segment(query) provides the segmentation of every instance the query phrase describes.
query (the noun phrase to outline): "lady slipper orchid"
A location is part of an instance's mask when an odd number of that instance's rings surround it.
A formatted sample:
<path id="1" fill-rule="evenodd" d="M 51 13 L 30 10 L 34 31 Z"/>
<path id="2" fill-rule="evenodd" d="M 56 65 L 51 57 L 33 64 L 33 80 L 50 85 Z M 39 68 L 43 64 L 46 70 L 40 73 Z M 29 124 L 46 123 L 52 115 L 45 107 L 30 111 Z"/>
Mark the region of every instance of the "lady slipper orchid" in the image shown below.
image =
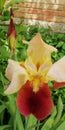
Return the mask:
<path id="1" fill-rule="evenodd" d="M 46 118 L 51 112 L 53 108 L 53 100 L 52 100 L 50 88 L 48 86 L 48 81 L 50 80 L 54 80 L 56 81 L 54 85 L 54 87 L 56 83 L 56 89 L 58 86 L 60 87 L 65 84 L 65 68 L 64 70 L 65 62 L 65 56 L 61 59 L 55 63 L 53 64 L 52 65 L 51 58 L 51 52 L 56 51 L 57 51 L 57 49 L 51 46 L 46 44 L 42 39 L 39 33 L 29 42 L 29 44 L 27 52 L 27 56 L 28 56 L 25 62 L 20 62 L 20 63 L 10 59 L 8 61 L 8 65 L 6 69 L 6 77 L 11 81 L 9 85 L 8 84 L 6 91 L 5 89 L 5 94 L 10 94 L 14 93 L 18 91 L 16 102 L 17 105 L 21 114 L 25 115 L 23 116 L 28 116 L 29 114 L 33 114 L 38 120 L 42 120 Z"/>

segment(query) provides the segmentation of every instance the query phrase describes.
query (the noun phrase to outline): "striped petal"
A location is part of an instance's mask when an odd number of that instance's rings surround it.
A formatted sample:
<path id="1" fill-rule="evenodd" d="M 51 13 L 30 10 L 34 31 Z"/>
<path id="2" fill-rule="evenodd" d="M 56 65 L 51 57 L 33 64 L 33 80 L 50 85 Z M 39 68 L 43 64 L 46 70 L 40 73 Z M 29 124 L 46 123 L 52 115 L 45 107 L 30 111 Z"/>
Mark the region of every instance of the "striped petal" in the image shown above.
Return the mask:
<path id="1" fill-rule="evenodd" d="M 25 83 L 28 79 L 28 76 L 26 70 L 21 66 L 20 66 L 18 62 L 11 60 L 10 59 L 6 70 L 6 75 L 5 73 L 6 76 L 11 82 L 8 86 L 4 93 L 7 94 L 11 94 L 17 92 Z"/>
<path id="2" fill-rule="evenodd" d="M 53 108 L 53 101 L 52 101 L 50 89 L 48 88 L 47 84 L 44 84 L 40 85 L 40 87 L 39 91 L 35 93 L 34 91 L 33 93 L 33 87 L 31 82 L 27 81 L 25 85 L 24 85 L 22 89 L 20 89 L 20 91 L 18 93 L 16 102 L 19 110 L 21 114 L 25 115 L 23 116 L 28 116 L 29 114 L 33 114 L 38 120 L 42 120 L 46 118 L 51 112 Z"/>

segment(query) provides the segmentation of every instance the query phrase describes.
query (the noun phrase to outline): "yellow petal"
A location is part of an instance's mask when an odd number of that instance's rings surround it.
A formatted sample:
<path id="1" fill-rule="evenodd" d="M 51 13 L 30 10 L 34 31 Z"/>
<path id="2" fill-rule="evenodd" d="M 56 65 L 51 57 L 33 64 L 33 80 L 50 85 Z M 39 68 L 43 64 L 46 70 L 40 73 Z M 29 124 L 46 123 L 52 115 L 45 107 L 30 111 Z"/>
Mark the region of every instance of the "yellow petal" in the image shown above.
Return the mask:
<path id="1" fill-rule="evenodd" d="M 49 76 L 51 80 L 52 79 L 58 82 L 65 82 L 65 56 L 59 60 L 55 63 L 54 63 L 50 69 L 47 74 L 48 78 Z"/>
<path id="2" fill-rule="evenodd" d="M 45 59 L 46 61 L 48 57 L 51 61 L 51 52 L 53 51 L 57 51 L 57 49 L 51 46 L 46 44 L 42 39 L 40 34 L 38 32 L 37 35 L 29 42 L 29 46 L 27 51 L 28 57 L 30 57 L 32 60 L 34 64 L 35 62 L 35 65 L 44 63 Z"/>
<path id="3" fill-rule="evenodd" d="M 6 70 L 6 74 L 7 78 L 11 80 L 11 82 L 8 87 L 5 91 L 4 93 L 7 94 L 11 94 L 16 92 L 25 84 L 28 79 L 28 75 L 25 69 L 19 65 L 19 63 L 12 60 L 9 60 L 9 63 Z"/>

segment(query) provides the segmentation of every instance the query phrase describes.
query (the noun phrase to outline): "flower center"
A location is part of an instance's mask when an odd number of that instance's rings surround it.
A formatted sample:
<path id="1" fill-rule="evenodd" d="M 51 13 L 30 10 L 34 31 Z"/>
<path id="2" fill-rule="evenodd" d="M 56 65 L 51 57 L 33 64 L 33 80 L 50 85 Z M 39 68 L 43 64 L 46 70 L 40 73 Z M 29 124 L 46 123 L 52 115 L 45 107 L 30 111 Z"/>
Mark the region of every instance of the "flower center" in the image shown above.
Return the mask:
<path id="1" fill-rule="evenodd" d="M 39 89 L 40 85 L 43 81 L 42 80 L 42 76 L 38 75 L 36 75 L 32 77 L 33 90 L 35 92 L 37 92 Z"/>

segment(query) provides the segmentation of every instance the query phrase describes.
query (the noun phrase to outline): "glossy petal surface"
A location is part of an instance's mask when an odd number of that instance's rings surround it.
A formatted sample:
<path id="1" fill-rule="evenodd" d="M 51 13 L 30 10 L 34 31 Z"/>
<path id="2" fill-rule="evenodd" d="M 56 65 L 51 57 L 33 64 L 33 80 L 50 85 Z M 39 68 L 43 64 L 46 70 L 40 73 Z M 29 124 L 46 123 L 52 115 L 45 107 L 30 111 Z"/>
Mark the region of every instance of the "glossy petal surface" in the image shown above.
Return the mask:
<path id="1" fill-rule="evenodd" d="M 42 120 L 46 118 L 51 112 L 53 108 L 53 101 L 52 101 L 50 89 L 48 88 L 47 84 L 41 84 L 38 92 L 34 93 L 36 92 L 33 92 L 32 86 L 33 87 L 31 82 L 27 81 L 25 85 L 23 87 L 18 93 L 17 100 L 16 100 L 18 108 L 19 108 L 19 110 L 21 113 L 22 114 L 25 116 L 29 116 L 27 115 L 32 114 L 39 120 Z"/>

